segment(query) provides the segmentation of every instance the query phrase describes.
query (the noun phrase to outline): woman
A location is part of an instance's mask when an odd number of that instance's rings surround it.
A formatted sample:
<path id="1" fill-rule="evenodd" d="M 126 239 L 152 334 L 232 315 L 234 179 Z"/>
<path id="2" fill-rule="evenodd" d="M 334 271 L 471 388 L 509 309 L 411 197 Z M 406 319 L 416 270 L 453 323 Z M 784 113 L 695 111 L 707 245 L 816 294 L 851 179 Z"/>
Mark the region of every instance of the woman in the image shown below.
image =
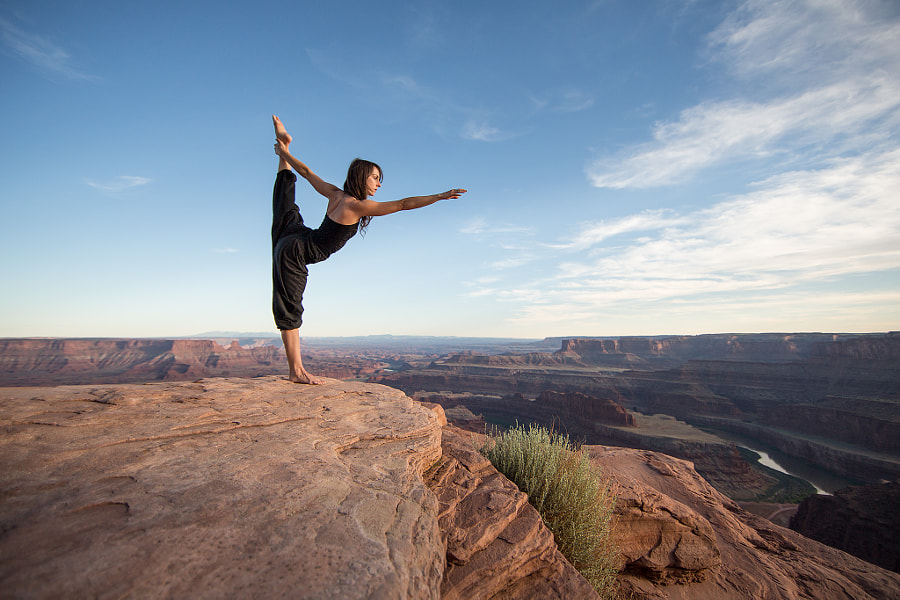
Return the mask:
<path id="1" fill-rule="evenodd" d="M 307 373 L 302 364 L 300 348 L 299 328 L 302 322 L 302 297 L 308 274 L 307 265 L 322 261 L 341 248 L 361 228 L 365 228 L 373 217 L 427 206 L 440 200 L 458 198 L 467 190 L 457 189 L 434 195 L 411 197 L 389 202 L 378 202 L 370 199 L 380 187 L 383 177 L 381 169 L 373 163 L 356 158 L 350 165 L 343 189 L 322 180 L 303 163 L 290 154 L 289 147 L 292 139 L 277 116 L 272 115 L 276 136 L 275 151 L 279 158 L 278 171 L 274 188 L 272 237 L 273 251 L 273 311 L 276 324 L 281 332 L 290 372 L 289 377 L 293 383 L 320 384 L 325 380 Z M 305 226 L 295 201 L 295 184 L 297 177 L 291 169 L 309 182 L 315 190 L 328 200 L 326 214 L 321 225 L 316 230 Z"/>

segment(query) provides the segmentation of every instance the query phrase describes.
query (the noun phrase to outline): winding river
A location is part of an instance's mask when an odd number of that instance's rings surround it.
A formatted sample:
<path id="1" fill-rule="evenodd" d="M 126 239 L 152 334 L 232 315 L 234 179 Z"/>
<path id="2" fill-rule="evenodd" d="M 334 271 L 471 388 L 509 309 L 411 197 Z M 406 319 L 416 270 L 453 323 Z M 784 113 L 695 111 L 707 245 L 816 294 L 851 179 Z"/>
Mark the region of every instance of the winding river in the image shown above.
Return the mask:
<path id="1" fill-rule="evenodd" d="M 826 470 L 809 462 L 802 460 L 761 444 L 754 440 L 733 433 L 716 430 L 714 434 L 726 441 L 730 441 L 743 448 L 759 455 L 758 461 L 761 465 L 806 481 L 815 488 L 817 493 L 828 495 L 841 488 L 860 483 Z"/>
<path id="2" fill-rule="evenodd" d="M 812 485 L 815 489 L 817 494 L 830 495 L 830 492 L 824 489 L 814 481 L 794 472 L 789 471 L 784 467 L 773 459 L 767 452 L 741 444 L 737 444 L 741 447 L 759 455 L 758 463 L 762 465 L 777 471 L 802 479 Z"/>

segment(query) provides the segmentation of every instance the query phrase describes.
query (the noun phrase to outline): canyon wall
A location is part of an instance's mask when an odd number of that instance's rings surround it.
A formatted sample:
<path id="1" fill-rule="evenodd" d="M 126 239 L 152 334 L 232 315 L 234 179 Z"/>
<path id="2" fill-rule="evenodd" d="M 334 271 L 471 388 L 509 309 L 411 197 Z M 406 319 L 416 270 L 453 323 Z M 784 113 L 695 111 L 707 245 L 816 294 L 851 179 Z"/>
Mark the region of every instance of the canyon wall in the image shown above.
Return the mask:
<path id="1" fill-rule="evenodd" d="M 896 572 L 900 572 L 900 480 L 889 483 L 847 487 L 829 496 L 819 495 L 808 498 L 801 503 L 790 522 L 790 528 L 808 537 L 845 551 L 866 561 Z"/>
<path id="2" fill-rule="evenodd" d="M 844 476 L 871 481 L 896 478 L 900 464 L 900 333 L 860 335 L 838 334 L 786 334 L 683 336 L 656 338 L 580 339 L 562 340 L 560 350 L 544 359 L 531 355 L 521 361 L 506 355 L 486 357 L 460 354 L 419 368 L 376 376 L 376 380 L 412 393 L 420 392 L 470 392 L 477 395 L 502 397 L 517 393 L 533 399 L 546 390 L 615 398 L 627 408 L 649 414 L 668 414 L 683 420 L 743 434 Z M 578 424 L 579 414 L 563 424 L 569 429 L 591 429 L 590 423 Z M 516 416 L 503 408 L 509 420 Z"/>
<path id="3" fill-rule="evenodd" d="M 846 337 L 836 334 L 712 334 L 693 336 L 625 337 L 606 339 L 575 338 L 562 340 L 560 350 L 555 354 L 597 365 L 628 365 L 638 367 L 642 365 L 658 368 L 674 367 L 690 360 L 707 359 L 752 361 L 757 362 L 783 362 L 796 360 L 810 356 L 814 345 Z"/>
<path id="4" fill-rule="evenodd" d="M 536 399 L 529 400 L 519 393 L 502 396 L 465 393 L 418 392 L 412 396 L 417 400 L 441 405 L 449 412 L 464 406 L 468 414 L 475 413 L 493 423 L 536 423 L 568 435 L 576 442 L 590 444 L 612 444 L 661 452 L 692 461 L 696 470 L 721 491 L 736 499 L 751 499 L 764 495 L 776 482 L 753 468 L 743 459 L 734 443 L 711 440 L 692 440 L 658 435 L 640 428 L 634 417 L 614 400 L 575 392 L 563 393 L 544 390 Z M 464 421 L 472 421 L 466 415 Z"/>
<path id="5" fill-rule="evenodd" d="M 1 464 L 0 475 L 0 587 L 3 596 L 19 598 L 99 597 L 384 598 L 593 598 L 592 590 L 558 551 L 551 535 L 523 494 L 477 453 L 481 438 L 447 427 L 440 407 L 427 407 L 386 386 L 330 380 L 323 386 L 297 386 L 280 377 L 202 379 L 195 382 L 0 388 Z M 593 446 L 590 460 L 618 484 L 619 493 L 614 524 L 620 546 L 620 586 L 634 599 L 891 599 L 900 591 L 900 576 L 750 515 L 708 486 L 686 462 L 653 452 Z"/>
<path id="6" fill-rule="evenodd" d="M 286 374 L 288 369 L 283 349 L 279 346 L 255 343 L 243 348 L 236 340 L 226 347 L 211 340 L 161 339 L 105 339 L 0 339 L 0 386 L 22 386 L 103 383 L 125 383 L 143 381 L 188 380 L 214 376 L 237 376 L 248 377 L 273 374 Z M 345 359 L 306 353 L 304 359 L 308 367 L 323 375 L 343 379 L 367 377 L 385 366 L 376 361 Z"/>

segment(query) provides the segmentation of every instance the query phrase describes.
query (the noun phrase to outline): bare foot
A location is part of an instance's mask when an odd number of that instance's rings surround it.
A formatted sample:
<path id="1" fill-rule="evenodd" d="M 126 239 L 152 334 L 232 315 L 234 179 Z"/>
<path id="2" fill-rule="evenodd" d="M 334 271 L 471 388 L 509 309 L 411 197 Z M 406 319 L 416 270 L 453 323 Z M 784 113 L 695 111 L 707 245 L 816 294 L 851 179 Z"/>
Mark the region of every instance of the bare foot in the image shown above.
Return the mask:
<path id="1" fill-rule="evenodd" d="M 277 116 L 273 115 L 273 123 L 275 128 L 276 138 L 281 141 L 286 145 L 290 145 L 292 138 L 288 133 L 280 120 Z"/>
<path id="2" fill-rule="evenodd" d="M 294 383 L 314 385 L 322 385 L 328 382 L 323 378 L 316 376 L 310 374 L 304 370 L 304 371 L 295 374 L 293 373 L 289 375 L 290 381 Z"/>

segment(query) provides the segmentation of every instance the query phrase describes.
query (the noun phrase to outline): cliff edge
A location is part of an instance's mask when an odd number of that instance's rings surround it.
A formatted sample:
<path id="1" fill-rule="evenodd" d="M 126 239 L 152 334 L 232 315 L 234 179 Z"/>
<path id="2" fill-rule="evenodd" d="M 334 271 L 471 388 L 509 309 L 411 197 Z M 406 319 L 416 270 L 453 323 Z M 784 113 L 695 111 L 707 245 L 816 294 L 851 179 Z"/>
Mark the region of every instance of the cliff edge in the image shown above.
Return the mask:
<path id="1" fill-rule="evenodd" d="M 535 581 L 552 597 L 596 597 L 589 585 L 557 551 L 553 538 L 521 492 L 472 449 L 452 442 L 441 407 L 429 408 L 386 386 L 330 380 L 325 386 L 297 386 L 277 376 L 249 379 L 208 378 L 194 382 L 0 389 L 0 581 L 0 598 L 131 597 L 178 598 L 400 598 L 479 597 L 528 598 Z"/>
<path id="2" fill-rule="evenodd" d="M 247 598 L 593 598 L 598 596 L 563 557 L 527 497 L 478 454 L 478 436 L 448 427 L 440 406 L 425 407 L 396 390 L 380 385 L 331 380 L 324 386 L 298 386 L 274 375 L 250 379 L 206 379 L 190 382 L 0 389 L 0 598 L 58 598 L 62 597 Z M 592 446 L 591 456 L 618 485 L 617 530 L 622 542 L 622 587 L 635 598 L 744 598 L 893 598 L 900 589 L 900 576 L 746 514 L 703 481 L 688 463 L 652 452 Z"/>
<path id="3" fill-rule="evenodd" d="M 440 457 L 441 418 L 389 387 L 332 381 L 326 386 L 298 386 L 276 376 L 252 379 L 211 379 L 190 383 L 2 389 L 2 507 L 0 511 L 0 596 L 22 598 L 105 597 L 212 598 L 377 598 L 437 598 L 445 562 L 437 524 L 437 502 L 422 481 L 422 473 Z"/>

